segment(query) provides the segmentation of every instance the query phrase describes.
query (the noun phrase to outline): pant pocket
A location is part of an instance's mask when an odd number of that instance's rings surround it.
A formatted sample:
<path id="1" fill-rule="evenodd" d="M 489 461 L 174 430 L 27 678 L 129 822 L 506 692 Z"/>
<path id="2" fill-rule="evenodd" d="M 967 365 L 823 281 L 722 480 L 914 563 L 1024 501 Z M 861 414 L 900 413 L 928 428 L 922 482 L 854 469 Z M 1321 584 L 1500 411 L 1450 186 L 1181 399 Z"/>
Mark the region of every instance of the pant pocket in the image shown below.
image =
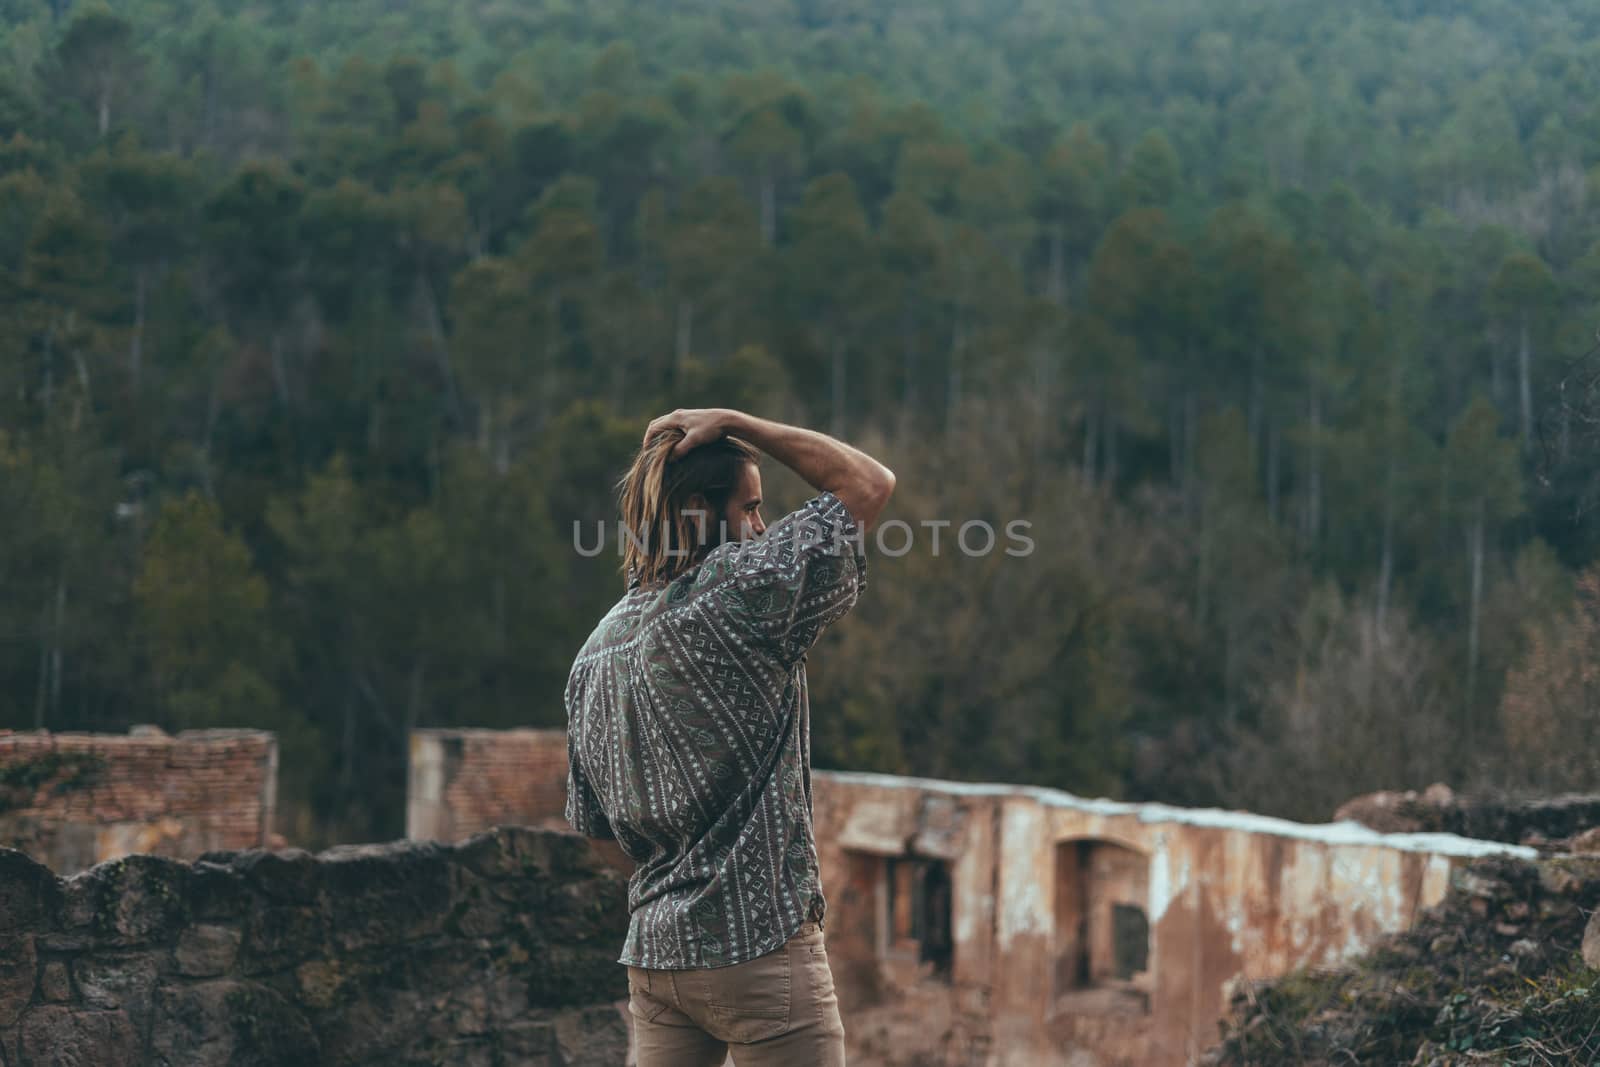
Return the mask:
<path id="1" fill-rule="evenodd" d="M 671 1004 L 652 995 L 650 989 L 652 983 L 649 975 L 645 971 L 629 967 L 628 972 L 628 985 L 629 991 L 628 1010 L 634 1017 L 647 1023 L 652 1022 L 670 1008 Z"/>
<path id="2" fill-rule="evenodd" d="M 751 1043 L 775 1037 L 789 1029 L 792 1003 L 792 961 L 789 949 L 781 949 L 748 963 L 709 972 L 710 982 L 705 1005 L 709 1023 L 708 1030 L 721 1040 L 737 1043 Z"/>

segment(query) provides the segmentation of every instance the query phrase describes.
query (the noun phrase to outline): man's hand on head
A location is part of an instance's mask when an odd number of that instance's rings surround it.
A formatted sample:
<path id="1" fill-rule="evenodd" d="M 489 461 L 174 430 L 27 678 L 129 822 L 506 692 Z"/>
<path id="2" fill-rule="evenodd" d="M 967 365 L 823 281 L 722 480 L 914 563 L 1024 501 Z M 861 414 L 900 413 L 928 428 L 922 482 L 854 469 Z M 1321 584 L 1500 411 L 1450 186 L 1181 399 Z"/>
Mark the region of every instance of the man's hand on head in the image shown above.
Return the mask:
<path id="1" fill-rule="evenodd" d="M 720 439 L 726 435 L 736 413 L 728 409 L 711 408 L 707 409 L 678 409 L 651 421 L 645 432 L 644 443 L 648 444 L 651 439 L 663 431 L 680 431 L 683 435 L 668 455 L 669 460 L 680 459 L 695 448 Z"/>

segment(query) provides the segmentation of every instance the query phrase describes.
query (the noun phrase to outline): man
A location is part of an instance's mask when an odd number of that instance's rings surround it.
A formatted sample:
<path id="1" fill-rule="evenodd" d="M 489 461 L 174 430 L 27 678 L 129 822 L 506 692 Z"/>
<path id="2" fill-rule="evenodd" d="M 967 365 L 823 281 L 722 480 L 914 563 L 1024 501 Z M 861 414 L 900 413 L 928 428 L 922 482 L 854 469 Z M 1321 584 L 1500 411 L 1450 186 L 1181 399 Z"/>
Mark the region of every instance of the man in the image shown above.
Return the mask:
<path id="1" fill-rule="evenodd" d="M 567 686 L 569 773 L 566 818 L 591 838 L 613 838 L 637 865 L 629 886 L 630 926 L 619 961 L 627 966 L 638 1067 L 720 1067 L 731 1046 L 737 1067 L 836 1067 L 844 1062 L 843 1031 L 821 931 L 825 909 L 811 820 L 809 709 L 804 659 L 824 627 L 850 611 L 866 581 L 863 539 L 894 489 L 894 473 L 867 455 L 823 434 L 723 409 L 678 410 L 653 421 L 620 489 L 626 594 L 599 623 L 577 656 Z M 760 451 L 774 456 L 820 492 L 768 529 L 761 518 Z"/>

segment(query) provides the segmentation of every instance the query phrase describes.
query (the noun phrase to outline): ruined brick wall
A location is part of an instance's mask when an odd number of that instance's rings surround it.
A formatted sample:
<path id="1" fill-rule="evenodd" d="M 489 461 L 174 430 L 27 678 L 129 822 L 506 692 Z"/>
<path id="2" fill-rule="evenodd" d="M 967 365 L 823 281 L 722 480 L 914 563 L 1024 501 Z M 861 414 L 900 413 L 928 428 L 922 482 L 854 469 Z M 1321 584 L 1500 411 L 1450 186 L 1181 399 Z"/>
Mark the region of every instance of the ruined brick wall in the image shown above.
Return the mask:
<path id="1" fill-rule="evenodd" d="M 1444 835 L 1385 835 L 1352 825 L 1308 826 L 1253 815 L 1088 800 L 1055 790 L 819 771 L 813 773 L 814 822 L 829 910 L 824 928 L 852 1063 L 885 1067 L 937 1064 L 967 1067 L 1181 1067 L 1214 1042 L 1230 989 L 1240 982 L 1338 962 L 1413 923 L 1420 911 L 1443 897 L 1453 870 L 1472 856 L 1532 850 Z M 566 749 L 562 731 L 466 732 L 425 736 L 411 780 L 426 806 L 413 805 L 412 833 L 424 827 L 445 837 L 476 820 L 562 826 Z"/>
<path id="2" fill-rule="evenodd" d="M 1502 854 L 1530 857 L 1533 850 L 1445 835 L 1385 835 L 1348 824 L 1314 827 L 1256 815 L 1084 799 L 1054 790 L 849 773 L 820 773 L 815 781 L 816 833 L 830 905 L 829 948 L 854 1061 L 881 1065 L 956 1064 L 989 1067 L 1182 1067 L 1215 1042 L 1229 991 L 1246 981 L 1340 962 L 1414 923 L 1422 910 L 1442 899 L 1455 869 L 1475 856 Z M 916 870 L 938 869 L 949 895 L 925 893 L 912 904 L 924 914 L 908 923 L 901 915 L 905 891 L 893 885 L 909 863 Z M 953 959 L 941 972 L 924 944 L 931 932 L 953 940 Z"/>
<path id="3" fill-rule="evenodd" d="M 566 734 L 564 730 L 512 729 L 415 730 L 411 735 L 407 811 L 407 837 L 414 840 L 454 841 L 498 825 L 538 826 L 553 829 L 568 829 L 563 815 L 567 769 Z"/>
<path id="4" fill-rule="evenodd" d="M 134 855 L 61 879 L 20 852 L 0 848 L 0 1064 L 11 1066 L 289 1067 L 436 1064 L 458 1067 L 617 1067 L 626 1057 L 625 971 L 613 962 L 627 925 L 624 886 L 577 835 L 507 828 L 454 845 L 409 842 L 339 847 L 314 855 L 300 850 L 216 852 L 191 863 Z"/>
<path id="5" fill-rule="evenodd" d="M 252 730 L 185 731 L 173 737 L 153 727 L 138 727 L 129 735 L 0 731 L 0 845 L 22 850 L 62 875 L 76 872 L 103 861 L 138 852 L 191 859 L 208 850 L 259 847 L 270 843 L 277 775 L 277 744 L 272 733 Z"/>

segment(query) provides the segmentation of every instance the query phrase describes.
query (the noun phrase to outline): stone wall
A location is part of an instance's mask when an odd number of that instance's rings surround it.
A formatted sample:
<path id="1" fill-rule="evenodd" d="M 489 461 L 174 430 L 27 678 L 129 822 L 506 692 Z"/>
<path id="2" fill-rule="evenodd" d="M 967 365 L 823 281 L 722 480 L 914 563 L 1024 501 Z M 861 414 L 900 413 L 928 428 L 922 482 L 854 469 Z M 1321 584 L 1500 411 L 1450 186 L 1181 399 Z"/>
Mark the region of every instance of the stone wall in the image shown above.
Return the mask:
<path id="1" fill-rule="evenodd" d="M 191 863 L 138 854 L 62 879 L 17 850 L 0 849 L 0 1063 L 10 1067 L 285 1067 L 449 1064 L 453 1067 L 620 1066 L 627 1052 L 625 971 L 613 962 L 627 925 L 624 885 L 576 834 L 501 828 L 455 845 L 407 842 L 337 847 L 316 855 L 299 850 L 212 852 Z"/>
<path id="2" fill-rule="evenodd" d="M 61 874 L 75 873 L 100 862 L 135 853 L 191 859 L 210 849 L 262 847 L 271 844 L 277 769 L 277 745 L 272 733 L 252 730 L 185 731 L 173 737 L 153 727 L 136 727 L 131 735 L 0 731 L 0 846 L 20 849 Z"/>

